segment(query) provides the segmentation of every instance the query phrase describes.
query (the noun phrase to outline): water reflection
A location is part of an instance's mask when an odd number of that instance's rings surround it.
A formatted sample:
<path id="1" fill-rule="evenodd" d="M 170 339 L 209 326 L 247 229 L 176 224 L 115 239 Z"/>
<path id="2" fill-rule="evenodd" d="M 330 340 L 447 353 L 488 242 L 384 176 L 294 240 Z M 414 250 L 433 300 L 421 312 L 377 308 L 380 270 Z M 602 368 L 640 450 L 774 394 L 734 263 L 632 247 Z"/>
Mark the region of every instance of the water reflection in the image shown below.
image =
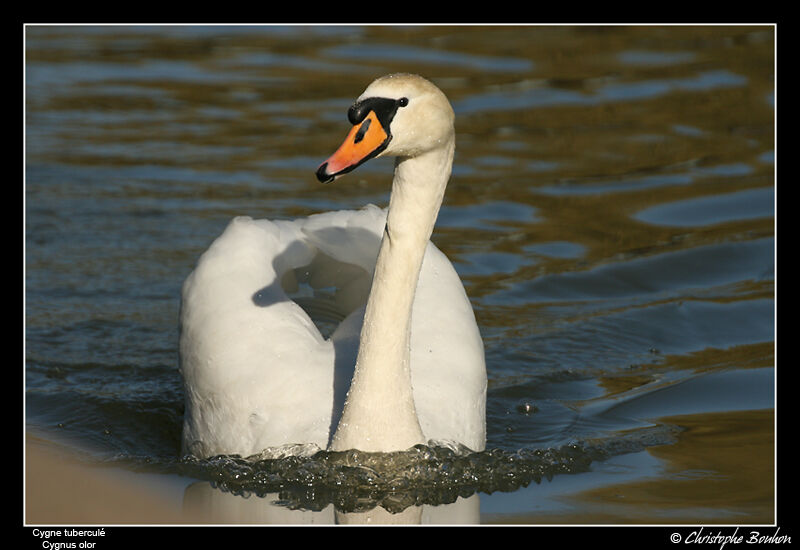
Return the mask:
<path id="1" fill-rule="evenodd" d="M 640 82 L 616 82 L 605 79 L 595 85 L 590 81 L 585 82 L 587 92 L 543 86 L 544 82 L 532 82 L 522 88 L 516 84 L 509 91 L 502 90 L 472 96 L 453 105 L 457 113 L 485 112 L 499 110 L 525 110 L 561 106 L 595 106 L 613 102 L 634 101 L 656 98 L 663 95 L 686 90 L 697 90 L 708 91 L 720 88 L 743 86 L 748 82 L 745 77 L 726 71 L 705 71 L 689 77 L 667 80 L 651 80 Z"/>
<path id="2" fill-rule="evenodd" d="M 480 496 L 476 494 L 466 498 L 459 497 L 454 503 L 436 505 L 409 506 L 391 511 L 381 506 L 375 506 L 362 511 L 340 511 L 332 503 L 319 510 L 291 509 L 277 492 L 261 496 L 250 494 L 244 496 L 225 491 L 208 482 L 198 482 L 187 487 L 184 496 L 184 512 L 191 521 L 214 524 L 374 524 L 429 524 L 433 525 L 454 524 L 480 524 Z"/>
<path id="3" fill-rule="evenodd" d="M 774 187 L 766 187 L 687 200 L 655 206 L 637 214 L 634 218 L 649 223 L 659 225 L 701 227 L 702 226 L 758 218 L 770 218 L 774 215 L 775 195 Z"/>

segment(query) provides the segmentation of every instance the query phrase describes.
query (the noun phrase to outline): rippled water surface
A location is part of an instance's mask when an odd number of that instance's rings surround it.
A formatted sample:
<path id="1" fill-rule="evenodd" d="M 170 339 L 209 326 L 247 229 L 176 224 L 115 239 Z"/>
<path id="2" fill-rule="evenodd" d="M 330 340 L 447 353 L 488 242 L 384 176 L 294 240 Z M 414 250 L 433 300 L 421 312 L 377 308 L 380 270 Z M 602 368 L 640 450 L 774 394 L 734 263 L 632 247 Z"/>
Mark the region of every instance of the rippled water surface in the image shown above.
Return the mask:
<path id="1" fill-rule="evenodd" d="M 28 26 L 25 31 L 25 412 L 28 432 L 81 449 L 90 462 L 184 482 L 183 505 L 201 510 L 210 522 L 294 522 L 573 523 L 772 522 L 774 518 L 775 256 L 774 31 L 773 27 L 285 26 Z M 420 447 L 379 467 L 365 454 L 308 453 L 299 457 L 219 458 L 202 461 L 179 457 L 183 398 L 177 359 L 179 291 L 199 255 L 235 215 L 282 219 L 388 201 L 392 161 L 374 160 L 332 186 L 319 185 L 313 172 L 345 136 L 347 107 L 375 77 L 400 70 L 429 77 L 449 96 L 457 116 L 455 165 L 433 240 L 450 257 L 466 286 L 485 342 L 489 381 L 487 452 L 475 454 L 444 447 Z"/>

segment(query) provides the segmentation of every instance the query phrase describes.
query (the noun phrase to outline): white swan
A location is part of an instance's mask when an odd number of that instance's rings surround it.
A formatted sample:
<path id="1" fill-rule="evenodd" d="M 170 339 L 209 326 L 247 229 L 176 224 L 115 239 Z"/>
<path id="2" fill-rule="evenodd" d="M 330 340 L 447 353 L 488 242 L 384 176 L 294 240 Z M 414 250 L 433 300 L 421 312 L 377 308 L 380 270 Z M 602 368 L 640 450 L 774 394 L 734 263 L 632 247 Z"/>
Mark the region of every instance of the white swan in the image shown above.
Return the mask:
<path id="1" fill-rule="evenodd" d="M 329 182 L 371 158 L 389 155 L 397 157 L 388 211 L 370 205 L 363 210 L 324 213 L 293 221 L 273 221 L 236 217 L 199 260 L 182 291 L 180 351 L 185 400 L 182 451 L 200 457 L 222 454 L 252 455 L 269 448 L 309 444 L 333 450 L 396 451 L 433 440 L 462 444 L 475 451 L 484 449 L 486 378 L 483 345 L 469 300 L 450 261 L 429 241 L 451 170 L 454 147 L 454 114 L 446 97 L 435 85 L 416 75 L 399 74 L 382 77 L 370 84 L 347 113 L 353 127 L 343 144 L 316 172 L 320 181 Z M 315 307 L 342 321 L 326 339 L 306 312 Z M 298 284 L 313 288 L 318 300 L 288 297 Z M 326 296 L 322 289 L 339 288 Z"/>

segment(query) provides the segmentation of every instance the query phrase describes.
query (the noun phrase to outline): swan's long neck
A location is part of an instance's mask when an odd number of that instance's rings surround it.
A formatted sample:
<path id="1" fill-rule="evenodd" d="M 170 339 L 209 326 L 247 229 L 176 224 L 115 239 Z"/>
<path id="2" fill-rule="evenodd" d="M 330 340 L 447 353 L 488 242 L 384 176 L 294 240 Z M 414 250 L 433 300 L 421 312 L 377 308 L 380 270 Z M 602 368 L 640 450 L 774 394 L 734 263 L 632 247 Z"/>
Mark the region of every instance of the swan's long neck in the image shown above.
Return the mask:
<path id="1" fill-rule="evenodd" d="M 422 155 L 397 159 L 386 225 L 378 257 L 362 330 L 358 358 L 342 416 L 331 444 L 331 450 L 358 449 L 364 451 L 388 452 L 405 449 L 426 441 L 419 424 L 413 400 L 410 367 L 410 336 L 412 307 L 422 262 L 442 200 L 451 169 L 454 146 L 452 140 L 440 148 Z"/>

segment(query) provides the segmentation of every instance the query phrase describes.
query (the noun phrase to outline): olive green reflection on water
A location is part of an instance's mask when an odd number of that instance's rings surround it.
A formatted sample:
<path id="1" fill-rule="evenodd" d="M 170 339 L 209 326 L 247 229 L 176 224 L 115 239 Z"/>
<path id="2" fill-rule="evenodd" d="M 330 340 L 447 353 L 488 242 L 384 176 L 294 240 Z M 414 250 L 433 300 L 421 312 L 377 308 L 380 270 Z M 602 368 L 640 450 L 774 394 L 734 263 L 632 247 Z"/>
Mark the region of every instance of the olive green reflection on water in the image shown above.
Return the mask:
<path id="1" fill-rule="evenodd" d="M 647 452 L 663 462 L 663 472 L 659 477 L 603 487 L 561 497 L 561 501 L 576 512 L 556 514 L 534 514 L 522 516 L 491 517 L 490 521 L 500 523 L 593 524 L 769 524 L 774 522 L 774 415 L 772 410 L 746 411 L 703 414 L 665 418 L 660 420 L 685 428 L 676 444 L 648 448 Z"/>
<path id="2" fill-rule="evenodd" d="M 724 371 L 728 369 L 747 369 L 770 368 L 774 363 L 774 344 L 769 342 L 737 346 L 725 349 L 708 348 L 700 351 L 680 356 L 664 357 L 661 362 L 659 370 L 653 371 L 641 365 L 631 365 L 627 372 L 608 376 L 599 376 L 598 381 L 599 385 L 603 388 L 606 398 L 624 394 L 638 388 L 657 381 L 659 372 L 667 372 L 674 373 L 682 371 L 688 371 L 694 374 L 708 373 Z M 707 399 L 713 402 L 716 396 L 710 394 Z"/>

